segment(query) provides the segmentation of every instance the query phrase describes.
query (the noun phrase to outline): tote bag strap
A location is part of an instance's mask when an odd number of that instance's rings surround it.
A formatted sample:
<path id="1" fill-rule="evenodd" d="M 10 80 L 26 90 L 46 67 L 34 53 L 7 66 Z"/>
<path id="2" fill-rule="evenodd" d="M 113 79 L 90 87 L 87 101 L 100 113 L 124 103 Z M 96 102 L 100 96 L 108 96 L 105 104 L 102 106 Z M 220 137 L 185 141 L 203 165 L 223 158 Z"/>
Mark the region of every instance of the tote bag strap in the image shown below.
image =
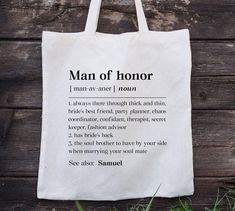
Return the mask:
<path id="1" fill-rule="evenodd" d="M 95 34 L 97 28 L 99 15 L 100 11 L 101 4 L 102 0 L 91 0 L 91 1 L 88 13 L 87 20 L 85 28 L 85 32 L 91 34 Z M 141 32 L 145 32 L 149 30 L 148 27 L 145 16 L 141 0 L 135 0 L 135 5 L 137 14 L 137 18 L 139 30 Z"/>

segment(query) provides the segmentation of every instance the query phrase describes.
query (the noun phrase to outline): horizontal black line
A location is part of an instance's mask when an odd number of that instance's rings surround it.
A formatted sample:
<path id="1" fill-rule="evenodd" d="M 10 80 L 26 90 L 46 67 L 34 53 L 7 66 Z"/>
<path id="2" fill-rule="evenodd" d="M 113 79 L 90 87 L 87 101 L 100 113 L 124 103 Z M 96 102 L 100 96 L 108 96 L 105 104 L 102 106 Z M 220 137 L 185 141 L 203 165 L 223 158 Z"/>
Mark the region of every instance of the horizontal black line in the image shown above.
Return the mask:
<path id="1" fill-rule="evenodd" d="M 22 38 L 18 37 L 20 38 L 14 37 L 0 37 L 0 41 L 4 41 L 15 42 L 40 42 L 43 40 L 40 38 L 35 37 L 27 38 Z"/>
<path id="2" fill-rule="evenodd" d="M 111 98 L 109 99 L 115 98 L 119 99 L 126 98 L 131 98 L 129 99 L 134 98 L 139 98 L 139 99 L 143 98 L 150 99 L 155 99 L 153 98 L 157 99 L 158 98 L 164 99 L 167 97 L 67 97 L 70 98 L 82 98 L 87 99 L 91 98 L 92 99 L 101 98 L 102 100 L 102 98 L 107 99 Z"/>
<path id="3" fill-rule="evenodd" d="M 220 74 L 215 75 L 217 74 L 211 75 L 198 75 L 192 74 L 191 77 L 192 79 L 197 78 L 214 78 L 218 77 L 216 78 L 222 77 L 220 78 L 225 77 L 234 77 L 235 75 L 235 73 L 230 73 L 232 74 L 224 74 L 218 75 Z"/>
<path id="4" fill-rule="evenodd" d="M 41 42 L 42 40 L 42 38 L 40 37 L 25 37 L 27 38 L 21 37 L 0 37 L 0 41 L 10 41 L 14 42 L 14 41 L 31 42 Z M 235 41 L 235 37 L 233 38 L 191 38 L 190 41 L 193 42 L 220 42 L 218 43 L 223 42 L 233 42 Z M 78 31 L 76 32 L 69 32 L 72 33 L 78 33 L 83 31 Z M 99 32 L 102 33 L 107 33 L 105 32 Z M 122 32 L 125 33 L 129 33 L 127 32 Z M 109 34 L 108 32 L 107 34 Z"/>
<path id="5" fill-rule="evenodd" d="M 30 174 L 27 175 L 21 174 L 16 175 L 12 174 L 13 175 L 9 174 L 4 174 L 6 175 L 0 175 L 0 179 L 37 179 L 38 177 L 38 175 Z M 234 179 L 234 174 L 233 176 L 229 175 L 219 176 L 213 175 L 215 176 L 210 175 L 212 176 L 203 176 L 199 175 L 201 176 L 194 176 L 195 179 L 216 179 L 214 180 L 221 179 Z"/>
<path id="6" fill-rule="evenodd" d="M 28 106 L 30 107 L 22 106 L 23 107 L 17 106 L 0 106 L 0 111 L 2 108 L 2 110 L 6 109 L 13 110 L 42 110 L 42 106 L 37 106 L 39 107 L 33 106 Z"/>

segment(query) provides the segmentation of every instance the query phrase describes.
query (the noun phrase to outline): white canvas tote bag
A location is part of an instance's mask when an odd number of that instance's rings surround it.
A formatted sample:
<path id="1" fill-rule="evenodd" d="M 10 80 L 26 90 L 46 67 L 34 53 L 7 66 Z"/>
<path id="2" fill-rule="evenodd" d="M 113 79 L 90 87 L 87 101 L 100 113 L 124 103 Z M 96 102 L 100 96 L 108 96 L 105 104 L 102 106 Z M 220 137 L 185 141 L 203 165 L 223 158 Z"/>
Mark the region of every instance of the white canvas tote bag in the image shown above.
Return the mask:
<path id="1" fill-rule="evenodd" d="M 116 200 L 132 198 L 152 197 L 158 188 L 156 196 L 163 197 L 174 197 L 193 194 L 194 189 L 193 180 L 193 167 L 191 117 L 191 96 L 190 91 L 191 69 L 191 55 L 189 33 L 187 29 L 168 32 L 161 32 L 149 31 L 142 7 L 141 0 L 135 0 L 139 31 L 120 34 L 109 34 L 96 32 L 101 0 L 92 0 L 89 11 L 85 31 L 78 33 L 61 33 L 44 31 L 42 38 L 43 88 L 43 103 L 40 160 L 37 194 L 38 198 L 65 200 Z"/>

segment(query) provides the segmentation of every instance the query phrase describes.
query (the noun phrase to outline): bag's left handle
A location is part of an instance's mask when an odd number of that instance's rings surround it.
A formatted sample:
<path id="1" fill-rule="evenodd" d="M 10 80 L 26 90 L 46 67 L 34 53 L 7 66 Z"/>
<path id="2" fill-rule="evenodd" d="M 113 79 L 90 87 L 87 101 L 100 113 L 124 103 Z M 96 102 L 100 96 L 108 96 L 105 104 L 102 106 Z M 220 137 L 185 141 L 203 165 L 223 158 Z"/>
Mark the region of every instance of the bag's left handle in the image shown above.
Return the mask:
<path id="1" fill-rule="evenodd" d="M 86 33 L 95 33 L 97 28 L 99 16 L 101 4 L 102 0 L 91 0 L 90 6 L 89 9 L 86 23 L 85 30 Z"/>
<path id="2" fill-rule="evenodd" d="M 85 32 L 90 34 L 94 34 L 96 31 L 98 23 L 99 16 L 101 4 L 102 0 L 91 0 L 91 1 L 88 13 L 87 20 L 85 28 Z M 136 13 L 137 13 L 138 27 L 140 32 L 149 31 L 143 8 L 141 0 L 133 0 L 135 1 Z"/>

